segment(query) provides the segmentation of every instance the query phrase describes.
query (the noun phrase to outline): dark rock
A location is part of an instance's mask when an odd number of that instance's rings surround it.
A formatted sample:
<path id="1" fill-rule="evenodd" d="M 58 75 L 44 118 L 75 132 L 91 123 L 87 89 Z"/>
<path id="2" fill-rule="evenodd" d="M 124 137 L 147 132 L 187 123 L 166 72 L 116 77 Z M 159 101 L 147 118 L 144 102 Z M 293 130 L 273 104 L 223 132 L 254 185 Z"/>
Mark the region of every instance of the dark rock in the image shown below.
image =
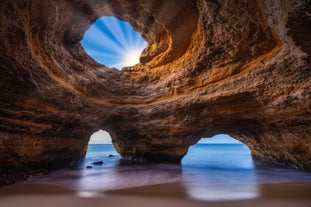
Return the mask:
<path id="1" fill-rule="evenodd" d="M 96 161 L 98 162 L 94 162 L 91 164 L 96 165 L 103 165 L 105 163 L 102 161 Z"/>

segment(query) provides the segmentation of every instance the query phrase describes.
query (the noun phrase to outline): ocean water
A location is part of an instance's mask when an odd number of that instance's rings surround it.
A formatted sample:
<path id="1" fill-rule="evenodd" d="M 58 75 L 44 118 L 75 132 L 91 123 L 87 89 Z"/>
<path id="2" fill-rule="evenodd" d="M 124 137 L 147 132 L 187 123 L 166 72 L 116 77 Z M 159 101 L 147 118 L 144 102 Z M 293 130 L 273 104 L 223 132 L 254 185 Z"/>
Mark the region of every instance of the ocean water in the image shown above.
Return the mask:
<path id="1" fill-rule="evenodd" d="M 110 190 L 149 185 L 176 182 L 182 183 L 183 190 L 189 197 L 194 199 L 214 201 L 223 200 L 237 200 L 254 198 L 259 196 L 260 192 L 258 186 L 265 183 L 304 182 L 311 182 L 311 174 L 294 169 L 290 169 L 262 162 L 254 161 L 251 156 L 248 148 L 242 144 L 197 144 L 191 147 L 180 165 L 168 164 L 130 164 L 122 160 L 111 144 L 90 144 L 86 158 L 67 168 L 52 173 L 48 175 L 41 175 L 32 177 L 26 182 L 30 183 L 53 184 L 62 185 L 78 191 L 80 197 L 90 197 L 98 195 L 98 193 Z M 102 160 L 103 164 L 97 165 L 91 164 Z"/>

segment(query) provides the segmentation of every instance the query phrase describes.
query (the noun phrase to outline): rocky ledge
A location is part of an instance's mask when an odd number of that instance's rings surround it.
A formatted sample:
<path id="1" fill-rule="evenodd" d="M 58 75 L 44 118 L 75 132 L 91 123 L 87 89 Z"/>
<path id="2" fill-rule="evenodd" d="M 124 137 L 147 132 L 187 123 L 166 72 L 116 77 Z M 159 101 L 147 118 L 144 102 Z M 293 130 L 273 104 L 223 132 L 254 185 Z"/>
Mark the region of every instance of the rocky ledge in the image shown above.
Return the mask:
<path id="1" fill-rule="evenodd" d="M 204 1 L 200 0 L 139 0 L 135 1 L 125 0 L 104 1 L 88 0 L 57 1 L 53 0 L 3 0 L 0 9 L 0 48 L 2 52 L 0 59 L 0 177 L 1 183 L 7 183 L 16 178 L 63 167 L 84 157 L 90 135 L 99 129 L 107 130 L 112 137 L 115 148 L 124 158 L 161 162 L 179 162 L 189 147 L 203 137 L 211 137 L 217 134 L 225 133 L 243 142 L 251 149 L 252 155 L 269 161 L 310 171 L 311 165 L 311 36 L 310 0 L 265 0 L 261 1 L 237 0 Z M 114 16 L 130 23 L 149 43 L 141 56 L 141 63 L 133 67 L 124 68 L 120 71 L 97 64 L 85 53 L 80 44 L 84 33 L 96 19 L 102 16 Z"/>

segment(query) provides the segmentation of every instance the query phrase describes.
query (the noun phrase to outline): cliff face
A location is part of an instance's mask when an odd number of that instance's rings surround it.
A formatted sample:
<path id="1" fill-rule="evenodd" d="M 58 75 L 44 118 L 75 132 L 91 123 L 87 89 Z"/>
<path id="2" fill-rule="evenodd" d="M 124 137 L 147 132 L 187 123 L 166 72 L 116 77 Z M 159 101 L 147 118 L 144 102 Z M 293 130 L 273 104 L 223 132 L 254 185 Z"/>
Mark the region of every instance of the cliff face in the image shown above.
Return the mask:
<path id="1" fill-rule="evenodd" d="M 139 160 L 170 162 L 179 162 L 189 147 L 201 138 L 226 133 L 248 145 L 255 157 L 311 171 L 311 41 L 309 33 L 311 29 L 310 1 L 298 0 L 231 1 L 171 0 L 130 1 L 126 0 L 107 1 L 81 0 L 68 1 L 40 0 L 4 0 L 0 9 L 0 46 L 2 53 L 0 57 L 0 173 L 2 182 L 9 182 L 11 178 L 63 167 L 85 156 L 89 136 L 98 129 L 105 129 L 111 134 L 115 148 L 124 157 Z M 86 55 L 79 42 L 87 29 L 97 18 L 111 15 L 127 21 L 149 42 L 141 57 L 141 64 L 120 71 L 97 64 Z"/>

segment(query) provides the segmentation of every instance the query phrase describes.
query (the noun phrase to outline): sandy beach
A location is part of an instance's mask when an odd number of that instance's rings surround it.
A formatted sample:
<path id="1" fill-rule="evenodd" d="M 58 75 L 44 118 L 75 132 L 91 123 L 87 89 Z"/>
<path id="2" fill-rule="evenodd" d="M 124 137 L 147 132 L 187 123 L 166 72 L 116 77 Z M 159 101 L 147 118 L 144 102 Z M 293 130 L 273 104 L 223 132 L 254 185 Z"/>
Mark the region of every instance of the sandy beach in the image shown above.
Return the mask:
<path id="1" fill-rule="evenodd" d="M 184 159 L 182 165 L 153 164 L 139 165 L 135 164 L 127 165 L 122 165 L 118 156 L 110 157 L 105 154 L 114 154 L 112 146 L 94 146 L 86 158 L 75 166 L 64 169 L 48 174 L 44 174 L 30 177 L 13 185 L 0 187 L 0 207 L 103 207 L 107 206 L 126 207 L 211 207 L 311 207 L 311 180 L 310 174 L 292 169 L 288 169 L 259 162 L 254 163 L 247 151 L 243 153 L 242 145 L 198 145 L 188 158 Z M 105 164 L 99 166 L 95 165 L 90 169 L 85 167 L 96 161 L 100 157 Z M 201 159 L 206 151 L 210 154 Z M 225 153 L 229 151 L 229 156 Z"/>
<path id="2" fill-rule="evenodd" d="M 182 183 L 178 182 L 161 184 L 138 187 L 100 192 L 98 191 L 76 191 L 61 186 L 37 184 L 17 184 L 0 188 L 0 207 L 33 207 L 37 206 L 52 207 L 68 207 L 72 206 L 76 207 L 89 206 L 95 207 L 104 206 L 117 206 L 138 207 L 142 206 L 157 207 L 175 206 L 184 207 L 194 207 L 209 206 L 230 207 L 234 206 L 249 207 L 249 206 L 256 207 L 311 207 L 311 183 L 292 183 L 270 184 L 265 184 L 259 185 L 259 194 L 256 198 L 243 200 L 209 201 L 197 200 L 190 198 L 184 190 Z"/>

